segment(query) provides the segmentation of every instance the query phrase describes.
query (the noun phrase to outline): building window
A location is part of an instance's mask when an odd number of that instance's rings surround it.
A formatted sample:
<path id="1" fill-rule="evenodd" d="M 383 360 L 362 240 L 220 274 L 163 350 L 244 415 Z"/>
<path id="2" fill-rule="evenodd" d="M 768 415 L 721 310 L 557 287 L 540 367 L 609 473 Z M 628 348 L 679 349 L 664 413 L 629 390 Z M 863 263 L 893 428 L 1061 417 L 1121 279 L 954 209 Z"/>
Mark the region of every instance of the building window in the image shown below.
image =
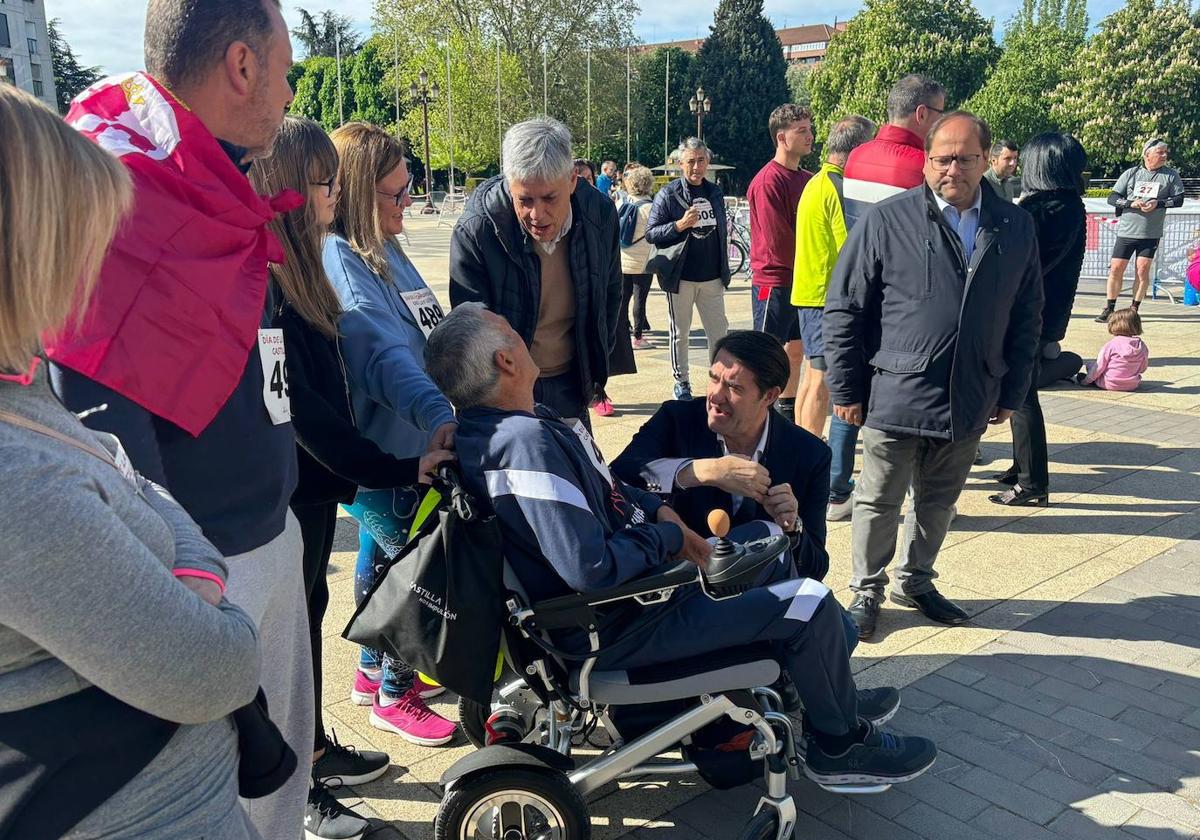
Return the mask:
<path id="1" fill-rule="evenodd" d="M 11 42 L 8 24 L 8 20 L 6 15 L 0 14 L 0 47 L 11 47 Z"/>
<path id="2" fill-rule="evenodd" d="M 36 39 L 31 38 L 27 38 L 27 43 L 28 51 L 30 55 L 39 55 L 38 47 L 38 43 Z"/>
<path id="3" fill-rule="evenodd" d="M 15 84 L 15 73 L 13 64 L 11 60 L 6 58 L 0 58 L 0 83 Z"/>
<path id="4" fill-rule="evenodd" d="M 44 96 L 44 87 L 43 82 L 35 79 L 32 83 L 32 87 L 34 95 L 40 97 Z"/>

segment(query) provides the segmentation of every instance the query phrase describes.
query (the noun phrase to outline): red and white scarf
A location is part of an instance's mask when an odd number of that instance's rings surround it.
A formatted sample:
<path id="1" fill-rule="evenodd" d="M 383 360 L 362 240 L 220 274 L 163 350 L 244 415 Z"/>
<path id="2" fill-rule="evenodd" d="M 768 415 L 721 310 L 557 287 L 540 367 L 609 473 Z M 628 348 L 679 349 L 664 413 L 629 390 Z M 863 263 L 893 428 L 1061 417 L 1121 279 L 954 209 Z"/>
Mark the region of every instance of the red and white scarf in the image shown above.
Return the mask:
<path id="1" fill-rule="evenodd" d="M 121 160 L 131 175 L 135 190 L 134 207 L 108 250 L 94 295 L 78 329 L 45 339 L 47 355 L 55 362 L 103 384 L 197 437 L 215 417 L 239 382 L 261 325 L 268 282 L 267 263 L 283 261 L 282 247 L 266 226 L 277 214 L 303 205 L 303 198 L 290 190 L 270 199 L 259 196 L 202 122 L 167 90 L 147 74 L 139 72 L 106 78 L 75 98 L 66 122 Z"/>

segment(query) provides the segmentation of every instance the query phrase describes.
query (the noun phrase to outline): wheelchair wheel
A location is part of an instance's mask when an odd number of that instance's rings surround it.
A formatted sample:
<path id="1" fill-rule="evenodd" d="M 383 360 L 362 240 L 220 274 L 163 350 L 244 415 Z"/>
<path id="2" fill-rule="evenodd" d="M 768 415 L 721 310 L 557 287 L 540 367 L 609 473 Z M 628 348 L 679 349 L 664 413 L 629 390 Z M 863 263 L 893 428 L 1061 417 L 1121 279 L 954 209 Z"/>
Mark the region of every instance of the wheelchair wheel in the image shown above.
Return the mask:
<path id="1" fill-rule="evenodd" d="M 590 820 L 584 800 L 565 775 L 557 771 L 520 767 L 511 769 L 497 768 L 479 773 L 453 785 L 441 804 L 434 824 L 434 840 L 569 840 L 591 840 Z"/>
<path id="2" fill-rule="evenodd" d="M 738 840 L 776 840 L 779 827 L 779 821 L 778 814 L 772 809 L 767 808 L 761 811 L 749 822 Z"/>

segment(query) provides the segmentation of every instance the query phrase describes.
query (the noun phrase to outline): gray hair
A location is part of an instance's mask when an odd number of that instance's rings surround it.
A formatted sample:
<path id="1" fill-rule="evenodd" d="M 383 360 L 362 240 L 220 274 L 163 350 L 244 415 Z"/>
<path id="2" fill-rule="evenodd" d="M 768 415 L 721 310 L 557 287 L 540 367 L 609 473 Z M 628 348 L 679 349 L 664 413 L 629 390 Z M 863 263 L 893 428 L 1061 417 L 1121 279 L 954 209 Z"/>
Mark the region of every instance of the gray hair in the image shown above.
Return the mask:
<path id="1" fill-rule="evenodd" d="M 920 74 L 909 74 L 897 81 L 890 90 L 887 100 L 887 116 L 890 121 L 902 120 L 912 116 L 920 105 L 931 106 L 934 100 L 940 98 L 944 99 L 946 94 L 945 89 L 939 82 Z"/>
<path id="2" fill-rule="evenodd" d="M 626 172 L 624 178 L 627 189 L 631 195 L 644 196 L 650 195 L 654 186 L 654 173 L 646 167 L 638 166 Z"/>
<path id="3" fill-rule="evenodd" d="M 704 141 L 696 137 L 689 137 L 679 144 L 678 151 L 681 158 L 684 152 L 698 150 L 705 152 L 707 158 L 711 161 L 712 155 L 711 151 L 704 142 Z"/>
<path id="4" fill-rule="evenodd" d="M 826 155 L 847 155 L 854 149 L 872 139 L 876 133 L 877 127 L 873 121 L 861 115 L 852 115 L 837 121 L 830 130 L 825 146 Z"/>
<path id="5" fill-rule="evenodd" d="M 424 353 L 426 373 L 447 399 L 459 410 L 483 404 L 493 396 L 499 379 L 499 373 L 495 365 L 495 352 L 509 348 L 509 338 L 498 331 L 484 316 L 488 309 L 480 302 L 459 303 L 441 320 L 428 337 Z"/>
<path id="6" fill-rule="evenodd" d="M 505 133 L 502 144 L 503 170 L 506 179 L 510 181 L 525 181 L 536 180 L 551 181 L 569 177 L 573 172 L 572 138 L 569 131 L 564 124 L 550 117 L 542 116 L 512 125 Z"/>

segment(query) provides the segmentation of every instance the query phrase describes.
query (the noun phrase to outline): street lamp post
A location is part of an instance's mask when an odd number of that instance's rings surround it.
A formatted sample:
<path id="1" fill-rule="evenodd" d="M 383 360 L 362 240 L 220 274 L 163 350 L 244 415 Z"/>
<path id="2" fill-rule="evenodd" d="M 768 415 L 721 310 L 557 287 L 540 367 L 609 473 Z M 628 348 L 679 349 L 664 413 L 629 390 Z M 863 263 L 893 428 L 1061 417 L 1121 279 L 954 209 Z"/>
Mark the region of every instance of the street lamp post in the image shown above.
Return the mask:
<path id="1" fill-rule="evenodd" d="M 436 101 L 440 93 L 440 89 L 436 81 L 429 87 L 428 82 L 428 74 L 423 68 L 418 75 L 418 81 L 410 84 L 409 93 L 414 104 L 421 104 L 423 112 L 425 175 L 425 204 L 421 212 L 425 214 L 431 214 L 436 212 L 432 199 L 431 191 L 432 181 L 430 157 L 430 143 L 428 111 L 429 104 Z"/>
<path id="2" fill-rule="evenodd" d="M 696 115 L 697 125 L 697 138 L 703 141 L 703 122 L 705 118 L 711 112 L 712 104 L 711 98 L 707 97 L 702 87 L 698 87 L 694 96 L 688 100 L 689 110 Z"/>

